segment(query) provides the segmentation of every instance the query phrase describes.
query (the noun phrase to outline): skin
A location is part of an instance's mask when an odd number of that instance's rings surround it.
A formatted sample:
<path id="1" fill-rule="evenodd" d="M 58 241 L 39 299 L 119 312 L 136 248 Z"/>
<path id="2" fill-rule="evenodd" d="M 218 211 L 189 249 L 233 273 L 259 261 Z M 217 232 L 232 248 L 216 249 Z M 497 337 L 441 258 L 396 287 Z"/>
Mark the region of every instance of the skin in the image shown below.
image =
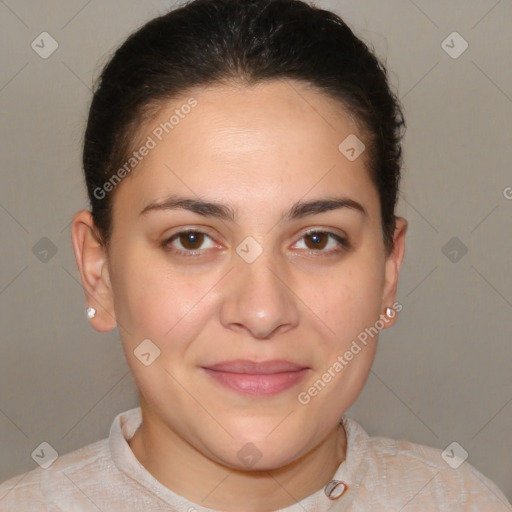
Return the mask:
<path id="1" fill-rule="evenodd" d="M 199 103 L 117 187 L 113 212 L 113 235 L 109 252 L 98 242 L 90 212 L 83 210 L 75 215 L 72 228 L 73 245 L 88 304 L 99 311 L 91 323 L 101 333 L 118 327 L 127 361 L 139 389 L 143 423 L 129 443 L 135 456 L 158 481 L 196 504 L 220 510 L 270 511 L 288 506 L 324 487 L 346 455 L 346 435 L 338 421 L 362 391 L 375 355 L 377 339 L 373 339 L 305 406 L 298 401 L 298 394 L 313 385 L 350 346 L 357 335 L 380 319 L 386 307 L 394 305 L 407 223 L 398 218 L 393 251 L 384 248 L 378 193 L 366 168 L 365 154 L 351 163 L 337 148 L 350 133 L 365 139 L 340 105 L 320 92 L 298 82 L 273 81 L 255 86 L 233 85 L 194 90 L 189 96 L 167 103 L 155 119 L 141 130 L 141 141 L 192 95 Z M 200 367 L 232 359 L 289 360 L 309 368 L 300 384 L 271 397 L 247 396 L 221 386 Z M 164 200 L 170 193 L 227 204 L 237 212 L 235 223 L 183 210 L 164 210 L 138 215 L 150 203 Z M 297 202 L 335 197 L 349 198 L 363 205 L 366 215 L 355 209 L 343 208 L 283 222 L 280 216 Z M 169 248 L 200 251 L 199 256 L 180 255 L 165 250 L 161 245 L 174 234 L 193 227 L 209 235 L 194 246 L 185 236 L 168 243 Z M 134 356 L 134 349 L 147 338 L 160 348 L 160 356 L 147 367 Z M 253 263 L 247 263 L 235 250 L 250 235 L 264 251 Z M 330 237 L 321 238 L 317 246 L 305 233 L 313 228 L 346 237 L 351 247 L 345 248 Z M 262 457 L 251 467 L 236 455 L 245 444 L 253 442 Z M 386 321 L 385 329 L 394 325 L 396 318 Z"/>

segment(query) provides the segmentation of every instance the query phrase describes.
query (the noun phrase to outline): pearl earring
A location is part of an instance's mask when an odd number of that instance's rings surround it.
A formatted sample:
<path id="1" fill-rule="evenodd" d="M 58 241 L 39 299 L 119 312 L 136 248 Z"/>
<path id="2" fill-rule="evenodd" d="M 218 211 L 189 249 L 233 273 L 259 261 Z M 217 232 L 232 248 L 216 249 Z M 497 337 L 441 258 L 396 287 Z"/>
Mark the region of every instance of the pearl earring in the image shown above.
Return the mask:
<path id="1" fill-rule="evenodd" d="M 86 311 L 88 319 L 91 319 L 95 317 L 96 313 L 97 312 L 95 308 L 91 307 L 88 307 Z"/>
<path id="2" fill-rule="evenodd" d="M 385 316 L 391 319 L 395 316 L 396 312 L 393 308 L 389 307 L 388 306 L 385 310 Z"/>

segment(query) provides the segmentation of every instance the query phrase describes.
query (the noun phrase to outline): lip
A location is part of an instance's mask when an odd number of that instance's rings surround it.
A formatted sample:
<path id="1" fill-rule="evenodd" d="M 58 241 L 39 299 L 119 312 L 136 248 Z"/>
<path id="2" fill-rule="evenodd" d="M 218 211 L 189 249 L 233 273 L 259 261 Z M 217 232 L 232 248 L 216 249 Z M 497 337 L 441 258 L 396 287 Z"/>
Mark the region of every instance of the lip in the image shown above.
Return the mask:
<path id="1" fill-rule="evenodd" d="M 210 377 L 220 384 L 243 395 L 258 396 L 272 396 L 283 392 L 298 384 L 309 372 L 310 368 L 286 360 L 272 360 L 259 362 L 247 360 L 234 360 L 214 364 L 202 368 Z"/>

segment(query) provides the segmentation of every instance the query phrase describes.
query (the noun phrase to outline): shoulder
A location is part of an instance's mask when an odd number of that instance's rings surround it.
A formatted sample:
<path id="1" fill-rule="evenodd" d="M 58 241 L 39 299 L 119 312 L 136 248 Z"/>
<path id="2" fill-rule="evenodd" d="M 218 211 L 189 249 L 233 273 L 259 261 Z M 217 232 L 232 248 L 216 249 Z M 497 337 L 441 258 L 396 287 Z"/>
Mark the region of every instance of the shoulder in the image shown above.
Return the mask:
<path id="1" fill-rule="evenodd" d="M 0 484 L 0 512 L 19 510 L 28 510 L 33 511 L 46 510 L 45 504 L 51 501 L 51 495 L 57 489 L 69 488 L 70 484 L 80 485 L 80 481 L 91 477 L 100 478 L 102 472 L 111 471 L 113 464 L 109 451 L 108 438 L 91 444 L 74 451 L 58 457 L 47 469 L 41 467 L 14 477 Z"/>
<path id="2" fill-rule="evenodd" d="M 454 511 L 458 510 L 471 511 L 484 510 L 501 511 L 512 510 L 509 503 L 499 488 L 475 468 L 466 460 L 457 457 L 457 449 L 447 451 L 403 440 L 368 436 L 361 426 L 353 420 L 346 418 L 345 424 L 352 437 L 354 448 L 365 461 L 364 476 L 359 486 L 362 494 L 379 495 L 378 503 L 384 502 L 404 511 L 417 509 L 432 510 L 433 505 L 437 511 Z"/>

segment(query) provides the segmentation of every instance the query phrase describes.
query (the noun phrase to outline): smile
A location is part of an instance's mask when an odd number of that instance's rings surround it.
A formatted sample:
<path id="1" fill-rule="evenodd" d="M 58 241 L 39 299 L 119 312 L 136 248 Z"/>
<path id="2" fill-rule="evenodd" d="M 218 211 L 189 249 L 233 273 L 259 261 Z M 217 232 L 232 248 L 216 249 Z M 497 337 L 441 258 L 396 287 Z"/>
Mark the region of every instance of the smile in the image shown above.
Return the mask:
<path id="1" fill-rule="evenodd" d="M 213 380 L 225 387 L 244 395 L 255 396 L 272 396 L 283 392 L 299 384 L 309 372 L 309 368 L 285 361 L 275 361 L 257 362 L 238 360 L 218 364 L 202 368 Z"/>

